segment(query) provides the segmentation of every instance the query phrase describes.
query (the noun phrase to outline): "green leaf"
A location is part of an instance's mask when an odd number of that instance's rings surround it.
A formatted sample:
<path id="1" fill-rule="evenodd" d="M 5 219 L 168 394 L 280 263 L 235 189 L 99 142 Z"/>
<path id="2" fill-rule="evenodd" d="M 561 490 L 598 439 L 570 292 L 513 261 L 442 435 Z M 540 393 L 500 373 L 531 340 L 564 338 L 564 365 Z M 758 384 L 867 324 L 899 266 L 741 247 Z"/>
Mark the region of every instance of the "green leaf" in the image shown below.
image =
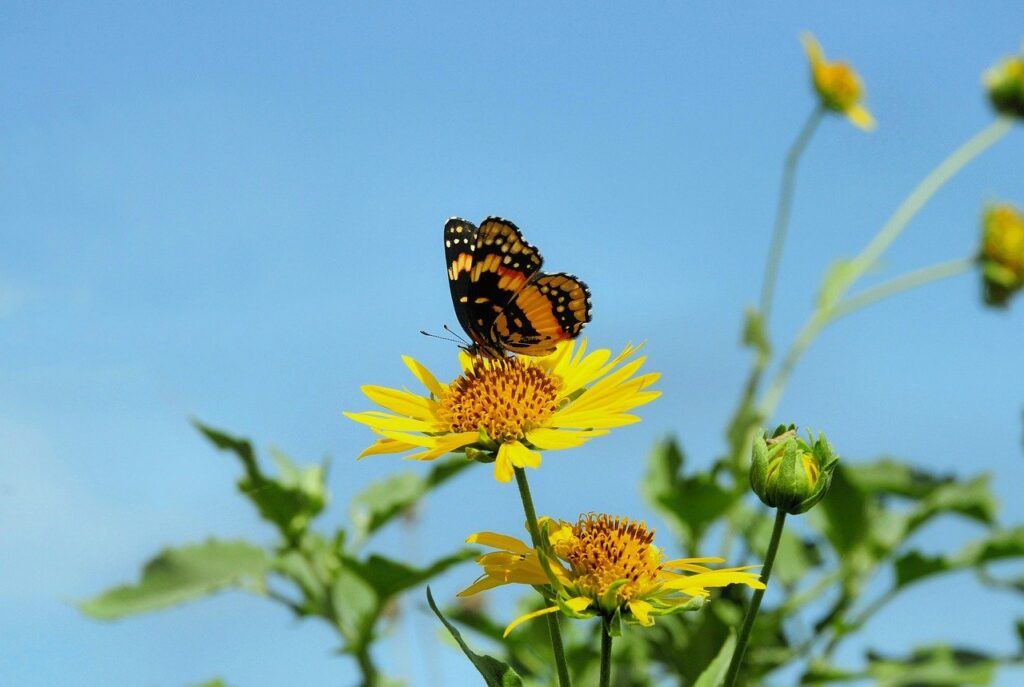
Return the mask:
<path id="1" fill-rule="evenodd" d="M 695 682 L 693 687 L 720 687 L 723 683 L 736 647 L 736 637 L 735 632 L 730 631 L 729 635 L 716 656 Z"/>
<path id="2" fill-rule="evenodd" d="M 804 540 L 792 529 L 786 528 L 782 533 L 772 573 L 772 580 L 787 586 L 795 585 L 805 579 L 810 570 L 822 564 L 822 556 L 814 542 Z M 774 523 L 774 510 L 767 513 L 759 509 L 756 513 L 752 512 L 746 515 L 748 519 L 747 532 L 747 539 L 757 561 L 763 560 L 766 555 Z"/>
<path id="3" fill-rule="evenodd" d="M 974 685 L 990 685 L 1000 661 L 988 655 L 947 646 L 933 646 L 916 649 L 909 658 L 889 658 L 869 653 L 868 674 L 875 679 L 876 687 L 909 687 L 923 685 L 931 687 Z"/>
<path id="4" fill-rule="evenodd" d="M 883 458 L 872 462 L 844 465 L 847 477 L 851 483 L 863 491 L 872 494 L 889 494 L 917 500 L 927 496 L 940 486 L 954 482 L 956 478 L 949 476 L 938 476 L 915 467 L 905 462 L 891 458 Z"/>
<path id="5" fill-rule="evenodd" d="M 231 436 L 224 432 L 193 421 L 194 425 L 217 447 L 234 453 L 241 461 L 246 473 L 238 482 L 238 487 L 256 506 L 263 518 L 277 526 L 284 536 L 294 542 L 308 527 L 312 519 L 324 509 L 328 501 L 325 470 L 323 466 L 313 466 L 303 469 L 297 468 L 282 452 L 274 451 L 273 458 L 278 467 L 279 479 L 269 478 L 261 470 L 252 447 L 248 441 Z"/>
<path id="6" fill-rule="evenodd" d="M 845 464 L 840 463 L 833 474 L 830 492 L 814 512 L 824 514 L 826 523 L 824 532 L 838 553 L 843 554 L 849 553 L 862 546 L 868 538 L 871 531 L 872 520 L 871 515 L 871 504 L 865 494 L 848 478 Z"/>
<path id="7" fill-rule="evenodd" d="M 354 497 L 349 507 L 349 513 L 353 526 L 353 550 L 358 549 L 367 537 L 409 509 L 428 492 L 454 476 L 473 463 L 462 457 L 457 457 L 436 465 L 424 478 L 415 473 L 400 473 L 373 484 L 361 493 Z"/>
<path id="8" fill-rule="evenodd" d="M 650 456 L 648 474 L 643 486 L 645 495 L 652 507 L 658 509 L 677 530 L 687 546 L 692 549 L 697 545 L 706 530 L 731 508 L 736 500 L 735 494 L 719 484 L 712 474 L 700 473 L 690 477 L 682 477 L 681 472 L 684 461 L 683 453 L 674 438 L 668 438 L 656 445 Z"/>
<path id="9" fill-rule="evenodd" d="M 352 653 L 358 653 L 373 641 L 373 629 L 382 608 L 381 600 L 373 588 L 358 572 L 343 567 L 337 574 L 332 589 L 331 596 L 335 618 L 340 632 L 346 640 L 345 650 Z"/>
<path id="10" fill-rule="evenodd" d="M 981 476 L 965 483 L 953 482 L 939 486 L 919 502 L 915 509 L 911 511 L 908 526 L 908 534 L 940 514 L 954 514 L 989 525 L 993 524 L 998 506 L 995 497 L 991 492 L 988 476 Z"/>
<path id="11" fill-rule="evenodd" d="M 113 619 L 154 611 L 212 594 L 226 588 L 240 588 L 261 593 L 270 561 L 263 550 L 244 541 L 220 541 L 211 539 L 204 543 L 175 549 L 167 549 L 146 564 L 139 584 L 118 586 L 95 598 L 81 602 L 79 606 L 84 613 L 98 619 Z"/>
<path id="12" fill-rule="evenodd" d="M 771 352 L 771 347 L 764 326 L 763 318 L 760 312 L 756 309 L 752 308 L 747 308 L 745 315 L 745 319 L 742 338 L 743 344 L 756 351 L 758 360 L 764 363 L 770 358 Z"/>
<path id="13" fill-rule="evenodd" d="M 959 567 L 943 556 L 927 556 L 915 550 L 898 558 L 894 563 L 894 567 L 896 575 L 895 586 L 898 589 L 930 576 L 950 571 Z"/>
<path id="14" fill-rule="evenodd" d="M 930 576 L 942 573 L 982 566 L 991 562 L 1024 557 L 1024 526 L 1007 530 L 998 531 L 966 546 L 960 553 L 949 556 L 928 556 L 916 551 L 909 552 L 895 561 L 896 587 L 900 588 Z"/>
<path id="15" fill-rule="evenodd" d="M 466 656 L 473 664 L 484 679 L 485 683 L 489 687 L 522 687 L 523 681 L 510 666 L 503 662 L 490 656 L 477 654 L 472 651 L 462 638 L 458 629 L 448 622 L 437 606 L 428 587 L 426 592 L 428 603 L 431 609 L 446 628 Z"/>
<path id="16" fill-rule="evenodd" d="M 400 593 L 417 586 L 441 574 L 453 566 L 479 556 L 479 550 L 464 548 L 454 554 L 441 558 L 424 568 L 417 568 L 377 555 L 372 555 L 365 562 L 346 558 L 346 565 L 370 585 L 381 600 L 383 602 Z"/>
<path id="17" fill-rule="evenodd" d="M 227 687 L 226 683 L 219 679 L 215 679 L 199 684 L 194 685 L 191 687 Z"/>

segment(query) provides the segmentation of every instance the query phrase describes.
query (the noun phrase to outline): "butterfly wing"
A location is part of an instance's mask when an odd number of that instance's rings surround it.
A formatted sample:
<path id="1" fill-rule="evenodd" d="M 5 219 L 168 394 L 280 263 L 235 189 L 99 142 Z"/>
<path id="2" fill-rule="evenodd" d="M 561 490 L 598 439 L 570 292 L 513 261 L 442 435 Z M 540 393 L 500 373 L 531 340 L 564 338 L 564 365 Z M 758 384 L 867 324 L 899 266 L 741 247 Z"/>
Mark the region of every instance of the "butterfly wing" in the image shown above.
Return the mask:
<path id="1" fill-rule="evenodd" d="M 475 246 L 478 230 L 474 224 L 458 217 L 452 217 L 445 223 L 444 234 L 445 257 L 448 268 L 449 285 L 455 311 L 460 324 L 470 337 L 476 340 L 471 324 L 470 309 L 468 305 Z"/>
<path id="2" fill-rule="evenodd" d="M 519 354 L 535 356 L 548 354 L 554 350 L 557 343 L 576 337 L 591 318 L 590 292 L 587 286 L 575 276 L 563 273 L 549 274 L 541 273 L 522 287 L 504 307 L 494 320 L 489 336 L 503 348 Z"/>
<path id="3" fill-rule="evenodd" d="M 469 323 L 463 325 L 476 342 L 493 350 L 501 350 L 502 346 L 490 336 L 496 319 L 503 310 L 539 271 L 543 261 L 539 251 L 524 239 L 520 231 L 512 222 L 496 217 L 489 217 L 482 222 L 477 232 L 474 247 L 468 288 L 466 293 Z"/>

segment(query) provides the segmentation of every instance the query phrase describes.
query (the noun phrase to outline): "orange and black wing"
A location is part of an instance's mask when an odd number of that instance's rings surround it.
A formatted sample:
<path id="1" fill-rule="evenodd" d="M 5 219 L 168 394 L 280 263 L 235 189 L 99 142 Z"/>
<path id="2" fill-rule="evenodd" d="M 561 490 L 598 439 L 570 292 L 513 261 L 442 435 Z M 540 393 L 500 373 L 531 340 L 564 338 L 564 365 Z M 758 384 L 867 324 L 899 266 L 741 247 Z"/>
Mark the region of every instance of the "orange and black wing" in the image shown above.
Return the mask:
<path id="1" fill-rule="evenodd" d="M 590 292 L 587 286 L 575 276 L 563 273 L 549 274 L 540 273 L 521 288 L 494 320 L 489 338 L 500 343 L 500 347 L 519 354 L 535 356 L 550 354 L 559 342 L 574 338 L 579 335 L 584 325 L 591 320 Z"/>
<path id="2" fill-rule="evenodd" d="M 473 333 L 470 315 L 469 302 L 470 287 L 475 245 L 478 229 L 474 224 L 457 217 L 452 217 L 445 223 L 444 234 L 445 255 L 448 271 L 449 286 L 454 307 L 459 323 L 469 336 L 476 342 L 477 337 Z"/>

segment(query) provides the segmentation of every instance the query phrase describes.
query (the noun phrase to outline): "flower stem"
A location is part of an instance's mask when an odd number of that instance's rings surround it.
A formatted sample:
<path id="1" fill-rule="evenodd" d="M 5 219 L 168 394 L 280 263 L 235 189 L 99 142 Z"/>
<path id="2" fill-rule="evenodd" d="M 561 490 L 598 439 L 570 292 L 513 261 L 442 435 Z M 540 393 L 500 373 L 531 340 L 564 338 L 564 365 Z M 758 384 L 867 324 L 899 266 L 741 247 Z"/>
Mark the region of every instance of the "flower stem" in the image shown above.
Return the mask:
<path id="1" fill-rule="evenodd" d="M 970 257 L 941 263 L 907 273 L 866 290 L 841 302 L 834 309 L 828 321 L 833 322 L 856 311 L 897 294 L 940 280 L 960 275 L 973 269 L 976 265 L 976 258 Z"/>
<path id="2" fill-rule="evenodd" d="M 602 620 L 600 665 L 599 687 L 610 687 L 612 637 L 608 630 L 606 623 Z"/>
<path id="3" fill-rule="evenodd" d="M 797 168 L 801 157 L 823 117 L 825 110 L 821 105 L 814 108 L 788 151 L 784 166 L 776 216 L 760 297 L 760 312 L 765 330 L 767 331 L 773 300 L 773 296 L 790 217 Z"/>
<path id="4" fill-rule="evenodd" d="M 529 487 L 526 474 L 523 468 L 516 467 L 514 471 L 528 527 L 534 547 L 539 553 L 542 560 L 546 560 L 546 553 L 547 549 L 542 539 L 535 509 Z M 557 614 L 550 613 L 546 616 L 560 687 L 571 687 L 571 682 L 564 653 L 564 648 L 558 623 Z"/>
<path id="5" fill-rule="evenodd" d="M 759 610 L 766 589 L 757 589 L 753 596 L 742 625 L 735 650 L 724 683 L 725 687 L 732 687 L 736 682 L 754 622 Z M 766 586 L 768 582 L 783 530 L 786 516 L 786 511 L 777 508 L 775 522 L 765 560 L 759 580 Z"/>
<path id="6" fill-rule="evenodd" d="M 840 300 L 854 283 L 875 265 L 884 252 L 902 232 L 917 213 L 953 176 L 1006 135 L 1013 127 L 1013 120 L 1007 117 L 1000 117 L 961 146 L 929 173 L 904 200 L 874 238 L 850 263 L 841 283 L 833 290 L 833 299 L 820 303 L 789 348 L 760 404 L 761 417 L 770 417 L 781 398 L 782 393 L 790 375 L 801 355 L 826 325 L 842 316 L 904 290 L 947 276 L 959 273 L 960 266 L 948 265 L 949 273 L 931 278 L 922 278 L 922 274 L 911 273 L 902 278 L 905 282 L 879 286 L 847 301 Z"/>

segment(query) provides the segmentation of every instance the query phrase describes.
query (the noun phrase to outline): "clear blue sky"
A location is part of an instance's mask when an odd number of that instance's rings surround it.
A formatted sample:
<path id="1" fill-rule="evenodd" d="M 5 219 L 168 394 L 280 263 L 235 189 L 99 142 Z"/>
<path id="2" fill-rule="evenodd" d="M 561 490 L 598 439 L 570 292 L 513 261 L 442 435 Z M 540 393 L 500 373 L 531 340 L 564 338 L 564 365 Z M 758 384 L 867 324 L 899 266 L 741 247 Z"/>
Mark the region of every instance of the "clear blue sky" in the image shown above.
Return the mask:
<path id="1" fill-rule="evenodd" d="M 665 396 L 643 410 L 644 422 L 574 451 L 550 454 L 533 482 L 540 510 L 564 517 L 596 509 L 649 518 L 638 491 L 648 447 L 667 431 L 678 432 L 695 464 L 706 465 L 722 447 L 721 430 L 749 360 L 737 344 L 741 308 L 756 298 L 783 152 L 813 104 L 798 33 L 813 29 L 831 56 L 850 58 L 865 78 L 879 130 L 868 136 L 837 117 L 827 121 L 804 161 L 780 292 L 776 332 L 789 337 L 807 314 L 813 289 L 830 259 L 859 250 L 924 172 L 991 119 L 979 86 L 981 72 L 1024 40 L 1024 6 L 1014 3 L 788 3 L 730 12 L 708 5 L 597 6 L 384 4 L 5 3 L 0 10 L 0 347 L 4 362 L 0 376 L 0 683 L 26 687 L 140 685 L 174 687 L 220 675 L 233 685 L 348 684 L 355 679 L 348 661 L 332 656 L 333 636 L 255 598 L 233 595 L 110 626 L 87 621 L 67 603 L 136 576 L 140 563 L 162 546 L 216 536 L 269 540 L 270 533 L 233 491 L 237 465 L 205 444 L 186 423 L 191 414 L 307 461 L 334 456 L 332 523 L 342 520 L 349 496 L 396 469 L 416 469 L 389 457 L 352 461 L 370 437 L 339 411 L 367 409 L 359 384 L 411 384 L 399 355 L 411 353 L 446 377 L 455 372 L 454 349 L 416 333 L 453 323 L 439 239 L 445 217 L 501 214 L 517 222 L 555 270 L 574 271 L 595 294 L 591 342 L 608 348 L 643 339 Z M 972 274 L 887 303 L 829 329 L 801 365 L 776 418 L 827 430 L 839 452 L 851 462 L 890 452 L 925 467 L 966 475 L 992 470 L 1006 523 L 1023 522 L 1021 444 L 1024 301 L 1007 314 L 985 311 Z M 983 200 L 1024 200 L 1019 129 L 941 193 L 886 256 L 889 274 L 963 256 L 973 250 Z M 867 628 L 873 646 L 894 651 L 947 637 L 1009 653 L 1020 600 L 978 591 L 968 576 L 921 584 Z M 447 551 L 473 529 L 518 532 L 522 521 L 513 487 L 496 484 L 484 468 L 447 487 L 425 506 L 420 557 Z M 404 630 L 378 656 L 397 673 L 419 662 L 415 636 Z M 978 532 L 947 521 L 921 539 L 924 548 L 954 547 Z M 449 684 L 474 684 L 460 658 L 446 648 L 441 667 Z M 477 573 L 466 565 L 437 585 L 448 596 Z M 380 546 L 401 557 L 401 533 L 388 533 Z"/>

